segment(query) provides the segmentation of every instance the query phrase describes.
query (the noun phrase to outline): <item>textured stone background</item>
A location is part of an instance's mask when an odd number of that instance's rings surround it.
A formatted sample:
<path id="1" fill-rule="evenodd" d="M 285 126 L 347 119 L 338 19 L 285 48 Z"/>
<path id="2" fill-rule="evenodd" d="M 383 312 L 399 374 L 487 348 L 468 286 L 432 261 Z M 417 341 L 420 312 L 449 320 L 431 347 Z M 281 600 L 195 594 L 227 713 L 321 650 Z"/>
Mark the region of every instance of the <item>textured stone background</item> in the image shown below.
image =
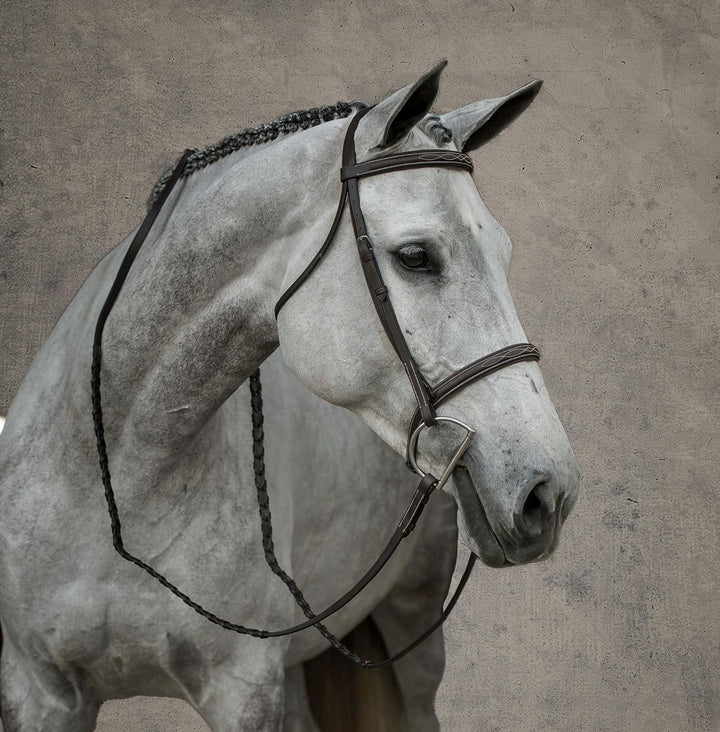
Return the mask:
<path id="1" fill-rule="evenodd" d="M 544 350 L 543 371 L 585 474 L 583 492 L 556 557 L 547 563 L 500 572 L 481 568 L 446 630 L 449 662 L 437 703 L 444 730 L 714 730 L 720 728 L 719 534 L 718 465 L 718 295 L 720 6 L 716 3 L 646 0 L 633 2 L 463 1 L 458 0 L 322 2 L 154 2 L 5 0 L 0 11 L 3 40 L 0 181 L 0 414 L 4 412 L 34 354 L 94 263 L 141 219 L 149 187 L 185 146 L 201 146 L 245 126 L 267 121 L 282 113 L 342 99 L 372 101 L 411 81 L 441 56 L 450 59 L 437 105 L 440 111 L 508 91 L 537 76 L 547 82 L 536 103 L 506 134 L 476 156 L 476 181 L 488 205 L 516 242 L 510 283 L 528 336 Z M 202 721 L 181 701 L 143 699 L 106 704 L 98 730 L 203 730 Z"/>

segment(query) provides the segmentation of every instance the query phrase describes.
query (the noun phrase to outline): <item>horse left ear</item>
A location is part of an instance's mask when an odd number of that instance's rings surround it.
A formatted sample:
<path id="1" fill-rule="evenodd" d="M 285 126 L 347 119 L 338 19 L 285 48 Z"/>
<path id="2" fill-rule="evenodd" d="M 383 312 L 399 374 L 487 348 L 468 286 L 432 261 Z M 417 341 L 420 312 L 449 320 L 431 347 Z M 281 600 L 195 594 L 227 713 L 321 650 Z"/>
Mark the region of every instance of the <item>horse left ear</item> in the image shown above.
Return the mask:
<path id="1" fill-rule="evenodd" d="M 438 92 L 440 75 L 447 64 L 447 60 L 441 60 L 414 83 L 395 92 L 372 108 L 362 120 L 358 129 L 358 149 L 372 150 L 386 148 L 402 140 L 411 130 L 417 122 L 427 114 Z"/>
<path id="2" fill-rule="evenodd" d="M 452 131 L 454 143 L 461 152 L 468 152 L 477 148 L 484 144 L 500 132 L 527 108 L 534 99 L 542 85 L 542 81 L 536 80 L 503 97 L 476 102 L 441 116 L 441 124 Z"/>

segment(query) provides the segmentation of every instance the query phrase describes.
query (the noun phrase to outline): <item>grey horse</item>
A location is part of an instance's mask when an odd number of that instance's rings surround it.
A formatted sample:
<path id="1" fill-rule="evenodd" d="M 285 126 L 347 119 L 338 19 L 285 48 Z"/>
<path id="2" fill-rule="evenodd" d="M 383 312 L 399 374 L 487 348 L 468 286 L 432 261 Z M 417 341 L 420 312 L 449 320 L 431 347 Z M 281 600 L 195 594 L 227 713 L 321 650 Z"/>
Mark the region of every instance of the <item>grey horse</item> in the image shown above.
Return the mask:
<path id="1" fill-rule="evenodd" d="M 253 477 L 247 378 L 262 362 L 265 386 L 268 478 L 278 559 L 319 609 L 338 597 L 366 570 L 398 520 L 415 484 L 401 458 L 415 401 L 368 297 L 347 214 L 325 258 L 275 319 L 272 306 L 314 255 L 331 222 L 338 198 L 341 145 L 348 120 L 337 119 L 228 156 L 182 180 L 172 192 L 135 263 L 106 326 L 103 344 L 103 401 L 110 466 L 123 520 L 125 545 L 216 614 L 253 627 L 279 628 L 303 619 L 292 598 L 264 564 Z M 113 550 L 96 455 L 89 395 L 91 345 L 95 320 L 130 240 L 126 239 L 98 264 L 60 319 L 12 401 L 0 442 L 0 696 L 5 732 L 92 730 L 101 701 L 143 694 L 187 699 L 213 730 L 315 730 L 301 664 L 325 652 L 328 643 L 311 628 L 291 637 L 262 640 L 234 634 L 209 623 Z M 393 653 L 437 617 L 452 574 L 458 532 L 468 548 L 493 567 L 534 561 L 550 555 L 576 496 L 580 473 L 536 363 L 522 361 L 463 389 L 444 406 L 478 431 L 458 471 L 431 501 L 419 526 L 368 588 L 326 623 L 340 637 L 371 617 L 386 649 Z M 413 356 L 431 383 L 484 354 L 525 339 L 507 287 L 511 241 L 483 204 L 469 174 L 460 170 L 423 168 L 369 178 L 361 183 L 362 205 L 380 265 Z M 388 153 L 439 147 L 469 152 L 502 130 L 518 112 L 513 95 L 479 102 L 440 116 L 430 113 L 444 63 L 383 100 L 362 118 L 355 137 L 359 161 Z M 444 667 L 442 636 L 438 633 L 393 667 L 399 709 L 392 729 L 437 730 L 433 701 Z M 457 436 L 438 428 L 422 439 L 421 466 L 439 474 Z"/>

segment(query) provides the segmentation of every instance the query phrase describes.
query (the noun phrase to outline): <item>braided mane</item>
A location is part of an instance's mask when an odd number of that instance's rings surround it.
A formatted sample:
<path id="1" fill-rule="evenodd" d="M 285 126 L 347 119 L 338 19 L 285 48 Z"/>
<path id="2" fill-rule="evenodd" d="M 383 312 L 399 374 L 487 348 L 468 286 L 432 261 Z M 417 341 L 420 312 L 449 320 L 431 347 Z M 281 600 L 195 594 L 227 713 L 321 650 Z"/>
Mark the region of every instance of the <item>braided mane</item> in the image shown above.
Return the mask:
<path id="1" fill-rule="evenodd" d="M 292 112 L 270 122 L 256 127 L 250 127 L 222 139 L 218 142 L 201 150 L 195 150 L 189 157 L 180 177 L 188 177 L 193 173 L 242 148 L 274 140 L 281 134 L 288 134 L 315 126 L 336 119 L 348 117 L 353 112 L 368 107 L 363 102 L 344 103 L 339 102 L 332 106 L 325 106 Z M 168 170 L 157 182 L 153 188 L 148 201 L 148 208 L 152 205 L 172 175 L 172 170 Z"/>

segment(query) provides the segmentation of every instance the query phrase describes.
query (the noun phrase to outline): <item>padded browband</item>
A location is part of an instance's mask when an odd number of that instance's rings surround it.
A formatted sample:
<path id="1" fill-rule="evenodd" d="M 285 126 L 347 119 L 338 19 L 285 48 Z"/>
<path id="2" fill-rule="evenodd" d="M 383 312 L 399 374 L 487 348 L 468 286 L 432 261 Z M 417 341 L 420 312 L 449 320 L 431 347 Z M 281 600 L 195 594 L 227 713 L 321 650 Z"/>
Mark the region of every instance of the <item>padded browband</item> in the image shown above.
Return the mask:
<path id="1" fill-rule="evenodd" d="M 534 345 L 527 343 L 522 344 L 514 344 L 495 351 L 471 363 L 455 372 L 435 386 L 430 388 L 430 397 L 433 407 L 437 407 L 466 385 L 514 363 L 529 360 L 540 360 L 540 352 Z M 421 411 L 417 407 L 410 424 L 409 434 L 412 434 L 421 422 Z"/>
<path id="2" fill-rule="evenodd" d="M 474 169 L 472 160 L 468 155 L 456 151 L 437 149 L 399 153 L 368 161 L 341 166 L 341 180 L 356 178 L 419 167 L 457 167 L 472 173 Z"/>

